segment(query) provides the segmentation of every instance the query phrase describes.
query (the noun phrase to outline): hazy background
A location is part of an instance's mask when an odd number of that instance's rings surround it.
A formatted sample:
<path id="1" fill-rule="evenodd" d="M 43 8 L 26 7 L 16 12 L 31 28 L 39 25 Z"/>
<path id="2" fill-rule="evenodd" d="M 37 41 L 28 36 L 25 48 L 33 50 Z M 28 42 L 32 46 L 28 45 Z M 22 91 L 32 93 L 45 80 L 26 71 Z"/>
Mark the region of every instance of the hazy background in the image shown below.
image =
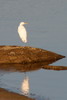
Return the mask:
<path id="1" fill-rule="evenodd" d="M 41 48 L 59 53 L 63 55 L 67 56 L 67 0 L 0 0 L 0 45 L 14 45 L 29 46 Z M 41 70 L 41 71 L 29 73 L 31 87 L 31 91 L 32 93 L 41 94 L 46 96 L 50 98 L 50 100 L 67 100 L 67 72 L 65 71 L 58 72 L 52 71 Z M 21 86 L 16 85 L 17 82 L 21 81 L 23 75 L 20 74 L 22 73 L 14 73 L 9 74 L 9 73 L 5 75 L 1 79 L 2 85 L 1 83 L 1 87 L 3 84 L 8 84 L 3 86 L 8 87 L 12 89 L 13 88 L 13 92 L 14 90 L 14 86 L 16 90 L 17 88 Z M 26 27 L 28 34 L 28 43 L 26 44 L 23 43 L 20 39 L 17 32 L 17 28 L 19 24 L 22 21 L 30 23 L 26 26 Z M 65 58 L 53 64 L 58 65 L 66 65 L 67 67 L 67 58 Z M 10 84 L 7 83 L 9 83 L 12 82 L 12 83 Z M 13 86 L 12 85 L 12 84 L 13 82 Z M 13 75 L 15 74 L 15 76 Z M 2 81 L 3 80 L 3 83 Z M 11 88 L 10 86 L 11 85 Z"/>

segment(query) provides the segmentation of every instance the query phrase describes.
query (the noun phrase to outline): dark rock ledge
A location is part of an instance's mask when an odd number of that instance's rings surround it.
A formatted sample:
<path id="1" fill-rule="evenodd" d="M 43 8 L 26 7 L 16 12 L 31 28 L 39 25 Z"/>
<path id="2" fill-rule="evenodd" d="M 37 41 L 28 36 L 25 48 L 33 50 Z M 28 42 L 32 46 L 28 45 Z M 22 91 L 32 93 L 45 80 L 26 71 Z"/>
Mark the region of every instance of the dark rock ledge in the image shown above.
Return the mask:
<path id="1" fill-rule="evenodd" d="M 23 64 L 27 63 L 31 63 L 44 62 L 46 66 L 47 65 L 50 64 L 56 61 L 65 57 L 66 56 L 63 56 L 59 54 L 57 54 L 53 52 L 45 50 L 38 48 L 29 47 L 27 46 L 28 47 L 16 46 L 0 46 L 0 63 L 23 63 Z"/>

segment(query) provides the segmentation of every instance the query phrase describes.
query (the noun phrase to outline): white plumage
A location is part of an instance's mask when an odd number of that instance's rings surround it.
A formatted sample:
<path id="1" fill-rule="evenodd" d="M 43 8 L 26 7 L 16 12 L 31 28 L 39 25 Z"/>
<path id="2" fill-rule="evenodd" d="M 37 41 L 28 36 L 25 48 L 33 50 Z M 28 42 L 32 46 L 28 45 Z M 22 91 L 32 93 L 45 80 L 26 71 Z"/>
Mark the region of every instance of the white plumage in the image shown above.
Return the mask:
<path id="1" fill-rule="evenodd" d="M 28 24 L 29 23 L 21 22 L 19 26 L 18 27 L 18 33 L 21 39 L 24 43 L 27 43 L 27 32 L 24 26 L 24 24 Z"/>

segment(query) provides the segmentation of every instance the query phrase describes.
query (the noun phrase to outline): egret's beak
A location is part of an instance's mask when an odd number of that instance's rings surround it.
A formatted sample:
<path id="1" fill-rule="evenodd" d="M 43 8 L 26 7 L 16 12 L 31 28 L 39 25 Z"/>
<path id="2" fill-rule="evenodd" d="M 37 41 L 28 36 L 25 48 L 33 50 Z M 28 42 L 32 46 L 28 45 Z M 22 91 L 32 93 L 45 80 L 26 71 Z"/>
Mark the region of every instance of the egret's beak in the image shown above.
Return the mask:
<path id="1" fill-rule="evenodd" d="M 29 24 L 25 22 L 24 24 Z"/>

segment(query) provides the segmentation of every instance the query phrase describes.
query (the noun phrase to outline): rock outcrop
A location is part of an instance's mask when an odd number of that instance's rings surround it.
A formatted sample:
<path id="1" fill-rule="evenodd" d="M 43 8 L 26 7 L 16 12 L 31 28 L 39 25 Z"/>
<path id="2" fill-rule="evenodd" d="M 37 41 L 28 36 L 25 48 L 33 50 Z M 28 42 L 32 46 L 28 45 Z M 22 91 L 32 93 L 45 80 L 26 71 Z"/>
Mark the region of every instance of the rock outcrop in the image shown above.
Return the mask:
<path id="1" fill-rule="evenodd" d="M 28 47 L 14 46 L 0 46 L 0 63 L 24 63 L 22 64 L 29 63 L 43 62 L 46 64 L 44 65 L 50 64 L 56 61 L 65 57 L 66 56 L 63 56 L 59 54 L 57 54 L 53 52 L 45 50 L 38 48 Z"/>

